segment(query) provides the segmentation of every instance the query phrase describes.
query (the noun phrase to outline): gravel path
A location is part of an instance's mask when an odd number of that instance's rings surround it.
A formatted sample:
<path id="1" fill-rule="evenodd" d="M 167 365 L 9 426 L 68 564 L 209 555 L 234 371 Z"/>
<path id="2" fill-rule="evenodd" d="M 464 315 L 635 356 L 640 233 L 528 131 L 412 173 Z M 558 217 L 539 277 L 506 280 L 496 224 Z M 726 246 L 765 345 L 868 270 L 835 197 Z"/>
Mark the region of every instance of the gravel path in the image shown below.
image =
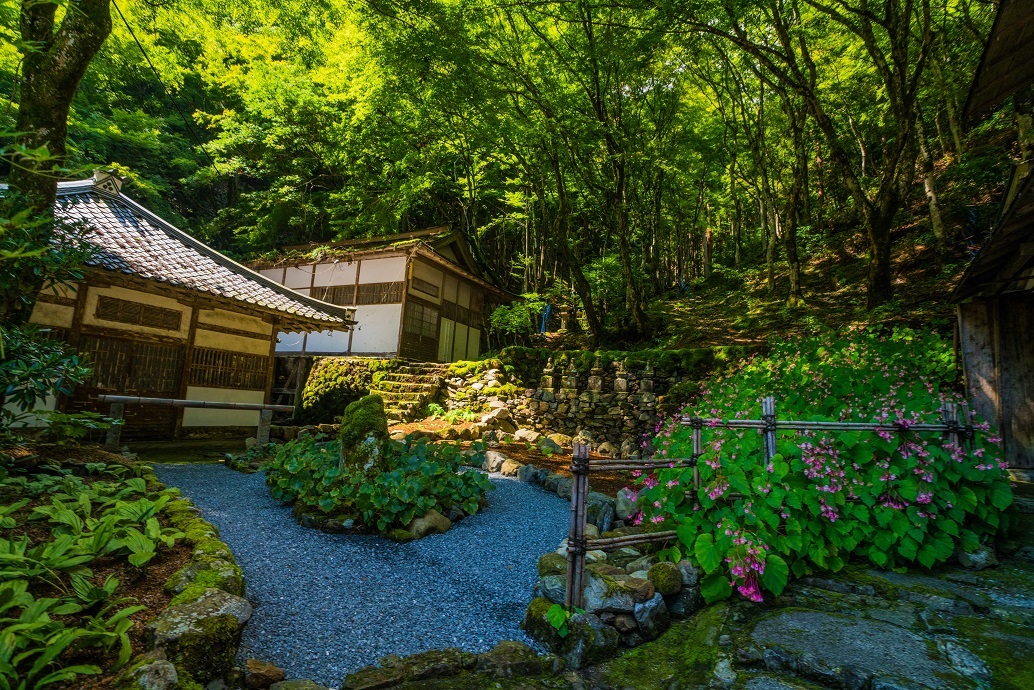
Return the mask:
<path id="1" fill-rule="evenodd" d="M 506 639 L 530 641 L 518 627 L 535 583 L 537 557 L 557 546 L 568 530 L 569 504 L 554 495 L 502 476 L 492 475 L 496 490 L 489 494 L 490 508 L 455 525 L 448 533 L 401 545 L 372 536 L 331 535 L 297 525 L 288 509 L 272 499 L 264 483 L 264 474 L 243 475 L 218 464 L 156 465 L 156 473 L 166 485 L 179 487 L 203 512 L 205 518 L 216 525 L 234 553 L 247 581 L 247 594 L 256 611 L 245 631 L 240 658 L 254 657 L 282 666 L 290 678 L 308 678 L 336 688 L 347 674 L 388 654 L 406 655 L 435 648 L 456 647 L 479 653 Z"/>

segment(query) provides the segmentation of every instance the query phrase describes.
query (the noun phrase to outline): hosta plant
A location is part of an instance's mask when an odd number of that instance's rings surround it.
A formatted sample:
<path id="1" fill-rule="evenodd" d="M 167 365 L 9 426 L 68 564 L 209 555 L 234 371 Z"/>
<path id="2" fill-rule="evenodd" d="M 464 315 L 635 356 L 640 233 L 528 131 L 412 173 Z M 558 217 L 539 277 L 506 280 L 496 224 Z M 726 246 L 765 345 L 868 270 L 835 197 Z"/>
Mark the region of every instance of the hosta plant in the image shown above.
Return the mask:
<path id="1" fill-rule="evenodd" d="M 706 572 L 701 591 L 708 602 L 728 597 L 735 591 L 758 602 L 764 589 L 779 595 L 789 576 L 839 570 L 852 558 L 883 568 L 931 567 L 948 559 L 958 547 L 971 551 L 1005 527 L 1012 493 L 998 439 L 982 421 L 974 419 L 976 437 L 959 447 L 946 444 L 944 434 L 907 431 L 909 425 L 940 422 L 941 401 L 963 402 L 956 391 L 952 346 L 935 335 L 902 330 L 890 334 L 869 333 L 842 338 L 826 337 L 776 345 L 768 356 L 748 361 L 733 373 L 706 386 L 683 414 L 708 420 L 761 418 L 760 399 L 769 394 L 775 395 L 779 419 L 899 423 L 901 432 L 779 432 L 776 456 L 766 463 L 759 430 L 725 430 L 704 422 L 704 452 L 696 464 L 701 486 L 694 490 L 692 462 L 675 462 L 692 454 L 692 430 L 675 420 L 661 427 L 654 443 L 659 457 L 672 459 L 672 468 L 638 476 L 639 521 L 675 522 L 684 552 Z"/>
<path id="2" fill-rule="evenodd" d="M 494 487 L 485 475 L 476 471 L 463 471 L 458 447 L 453 444 L 429 444 L 425 441 L 416 442 L 390 443 L 385 450 L 388 470 L 370 475 L 343 465 L 340 459 L 340 441 L 321 442 L 311 436 L 285 444 L 267 466 L 267 483 L 275 499 L 336 517 L 354 519 L 361 526 L 384 533 L 391 529 L 406 526 L 412 519 L 422 516 L 432 509 L 446 513 L 455 506 L 468 514 L 476 513 L 481 498 Z"/>

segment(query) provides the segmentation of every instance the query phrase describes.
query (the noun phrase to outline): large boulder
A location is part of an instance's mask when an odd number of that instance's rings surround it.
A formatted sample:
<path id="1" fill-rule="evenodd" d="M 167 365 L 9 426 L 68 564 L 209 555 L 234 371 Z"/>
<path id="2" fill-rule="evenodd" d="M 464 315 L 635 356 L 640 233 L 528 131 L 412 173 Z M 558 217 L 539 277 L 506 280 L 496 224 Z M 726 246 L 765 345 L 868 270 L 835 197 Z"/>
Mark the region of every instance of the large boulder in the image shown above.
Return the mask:
<path id="1" fill-rule="evenodd" d="M 387 470 L 385 452 L 389 442 L 388 426 L 382 399 L 376 395 L 368 395 L 348 405 L 343 413 L 339 436 L 341 443 L 341 461 L 344 468 L 366 473 Z"/>
<path id="2" fill-rule="evenodd" d="M 653 640 L 660 636 L 670 625 L 670 616 L 662 596 L 658 592 L 647 602 L 636 604 L 634 608 L 634 615 L 644 639 Z"/>
<path id="3" fill-rule="evenodd" d="M 446 532 L 451 528 L 452 524 L 450 520 L 435 509 L 431 509 L 423 516 L 418 518 L 414 518 L 405 529 L 413 538 L 418 539 L 422 538 L 431 534 L 441 534 Z"/>
<path id="4" fill-rule="evenodd" d="M 245 663 L 244 674 L 245 687 L 248 690 L 264 690 L 274 684 L 284 680 L 286 675 L 284 670 L 271 663 L 252 658 L 248 658 Z"/>
<path id="5" fill-rule="evenodd" d="M 648 578 L 654 585 L 657 592 L 664 596 L 674 595 L 682 588 L 683 580 L 682 573 L 677 565 L 671 562 L 659 562 L 648 569 Z"/>
<path id="6" fill-rule="evenodd" d="M 563 448 L 551 437 L 542 437 L 538 439 L 536 446 L 539 451 L 548 455 L 560 453 Z"/>
<path id="7" fill-rule="evenodd" d="M 188 671 L 197 682 L 204 684 L 227 676 L 232 668 L 244 626 L 252 615 L 252 607 L 246 599 L 215 588 L 208 588 L 197 599 L 169 607 L 146 625 L 144 633 L 145 648 L 163 651 L 168 661 Z"/>
<path id="8" fill-rule="evenodd" d="M 179 686 L 179 679 L 177 671 L 174 665 L 165 659 L 157 658 L 159 655 L 152 653 L 149 658 L 133 667 L 123 674 L 118 686 L 122 690 L 176 690 Z"/>
<path id="9" fill-rule="evenodd" d="M 535 597 L 543 597 L 556 604 L 564 604 L 566 593 L 566 576 L 562 575 L 547 575 L 540 578 L 532 590 Z"/>
<path id="10" fill-rule="evenodd" d="M 595 492 L 590 492 L 587 497 L 587 522 L 596 526 L 600 532 L 604 532 L 609 531 L 612 526 L 615 519 L 615 500 L 603 494 Z"/>
<path id="11" fill-rule="evenodd" d="M 585 586 L 583 596 L 583 605 L 585 610 L 590 613 L 604 612 L 623 613 L 629 613 L 633 611 L 635 604 L 632 594 L 623 584 L 613 578 L 590 571 L 585 572 Z"/>
<path id="12" fill-rule="evenodd" d="M 619 490 L 616 496 L 616 516 L 618 520 L 628 522 L 631 516 L 635 514 L 638 510 L 637 504 L 635 498 L 635 492 L 628 488 L 624 488 Z"/>
<path id="13" fill-rule="evenodd" d="M 515 641 L 502 641 L 488 652 L 478 655 L 477 668 L 480 672 L 497 677 L 508 678 L 537 675 L 541 673 L 542 667 L 537 655 L 527 644 Z"/>
<path id="14" fill-rule="evenodd" d="M 509 459 L 506 455 L 498 451 L 492 450 L 487 450 L 485 453 L 485 459 L 482 466 L 485 471 L 495 473 L 500 472 L 503 466 Z"/>
<path id="15" fill-rule="evenodd" d="M 515 440 L 520 442 L 533 444 L 537 442 L 541 436 L 541 433 L 537 431 L 521 428 L 514 433 Z"/>

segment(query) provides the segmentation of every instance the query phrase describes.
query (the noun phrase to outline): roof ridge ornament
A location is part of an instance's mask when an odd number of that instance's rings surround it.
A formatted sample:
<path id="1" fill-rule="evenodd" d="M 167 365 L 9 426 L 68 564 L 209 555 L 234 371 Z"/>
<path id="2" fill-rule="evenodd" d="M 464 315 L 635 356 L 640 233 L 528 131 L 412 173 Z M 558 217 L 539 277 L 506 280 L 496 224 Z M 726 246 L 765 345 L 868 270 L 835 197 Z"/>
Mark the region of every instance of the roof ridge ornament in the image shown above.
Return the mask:
<path id="1" fill-rule="evenodd" d="M 95 188 L 101 191 L 107 192 L 116 196 L 120 194 L 124 179 L 118 175 L 114 168 L 105 170 L 98 169 L 93 175 L 93 180 Z"/>

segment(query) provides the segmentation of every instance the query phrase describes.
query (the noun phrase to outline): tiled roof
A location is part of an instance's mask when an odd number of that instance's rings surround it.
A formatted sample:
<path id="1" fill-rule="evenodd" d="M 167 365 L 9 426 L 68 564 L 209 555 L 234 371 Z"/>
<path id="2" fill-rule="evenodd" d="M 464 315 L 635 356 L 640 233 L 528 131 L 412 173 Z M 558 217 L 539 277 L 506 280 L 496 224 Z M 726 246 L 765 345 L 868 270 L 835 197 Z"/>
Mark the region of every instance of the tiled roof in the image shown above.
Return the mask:
<path id="1" fill-rule="evenodd" d="M 68 221 L 85 223 L 88 229 L 85 239 L 99 250 L 87 264 L 95 267 L 185 288 L 251 305 L 262 310 L 286 316 L 295 326 L 332 327 L 338 330 L 353 323 L 354 310 L 323 302 L 295 292 L 237 263 L 162 220 L 154 214 L 121 194 L 111 179 L 100 176 L 96 179 L 58 183 L 57 215 Z"/>

